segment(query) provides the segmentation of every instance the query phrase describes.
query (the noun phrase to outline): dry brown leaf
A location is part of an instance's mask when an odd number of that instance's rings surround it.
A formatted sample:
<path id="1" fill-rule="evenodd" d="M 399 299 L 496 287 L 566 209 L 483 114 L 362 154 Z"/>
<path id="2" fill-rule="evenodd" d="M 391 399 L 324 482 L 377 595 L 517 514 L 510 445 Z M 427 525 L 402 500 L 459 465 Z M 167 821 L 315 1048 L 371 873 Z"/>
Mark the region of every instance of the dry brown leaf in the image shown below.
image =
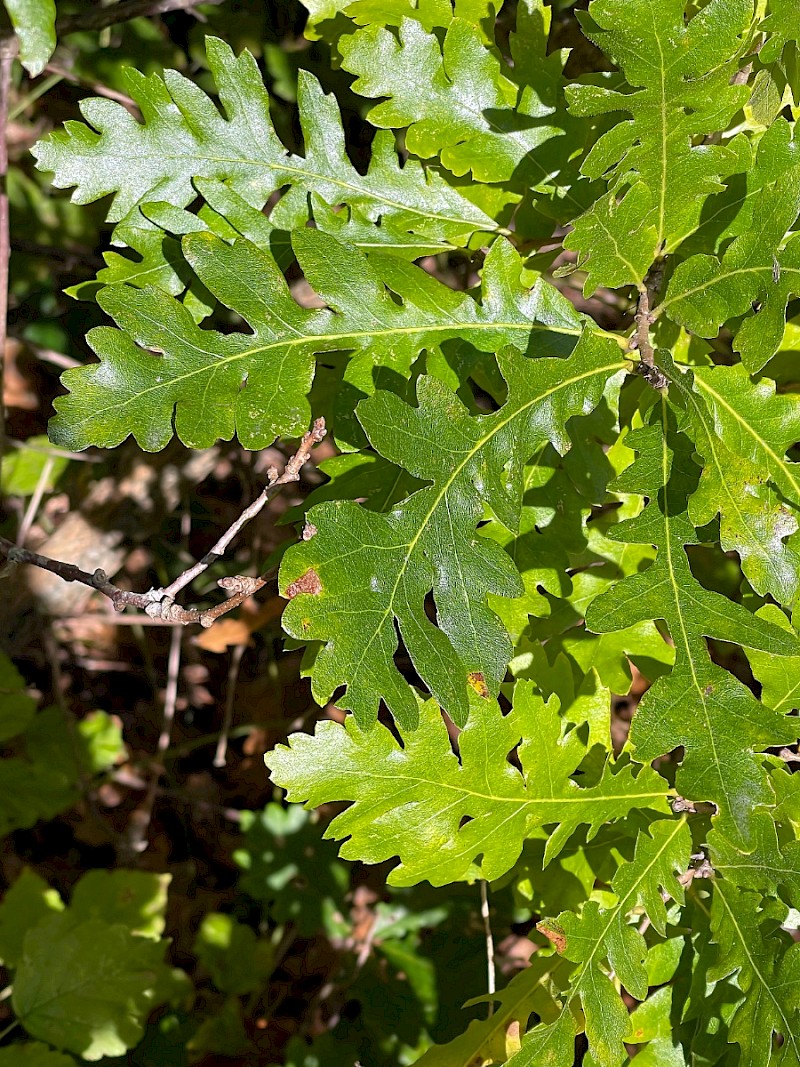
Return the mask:
<path id="1" fill-rule="evenodd" d="M 203 650 L 220 654 L 237 645 L 249 643 L 252 634 L 280 615 L 284 605 L 283 599 L 275 597 L 261 605 L 258 610 L 250 613 L 245 612 L 234 618 L 228 617 L 221 619 L 195 637 L 194 643 Z"/>

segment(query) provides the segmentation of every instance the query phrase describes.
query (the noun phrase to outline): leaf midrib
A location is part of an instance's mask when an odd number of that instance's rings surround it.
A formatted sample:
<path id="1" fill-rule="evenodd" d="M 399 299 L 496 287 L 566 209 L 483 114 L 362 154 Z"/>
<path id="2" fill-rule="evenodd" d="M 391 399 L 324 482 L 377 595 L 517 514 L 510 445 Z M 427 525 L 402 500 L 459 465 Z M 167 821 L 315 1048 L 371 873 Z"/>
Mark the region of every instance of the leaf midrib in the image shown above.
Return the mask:
<path id="1" fill-rule="evenodd" d="M 420 524 L 418 531 L 409 544 L 407 553 L 400 567 L 384 614 L 364 648 L 363 652 L 353 673 L 357 674 L 368 652 L 382 630 L 388 618 L 395 616 L 394 604 L 398 589 L 407 569 L 416 546 L 423 534 L 441 501 L 449 491 L 458 476 L 470 460 L 502 429 L 520 415 L 566 386 L 604 373 L 622 369 L 625 363 L 615 363 L 564 379 L 556 386 L 536 396 L 510 414 L 507 418 L 497 421 L 489 432 L 482 437 L 471 450 L 465 453 L 464 457 L 446 480 Z"/>
<path id="2" fill-rule="evenodd" d="M 625 896 L 619 898 L 618 903 L 609 912 L 609 918 L 601 933 L 597 938 L 594 946 L 588 958 L 582 963 L 575 981 L 570 988 L 569 994 L 565 1001 L 562 1015 L 569 1010 L 571 1003 L 581 992 L 584 980 L 591 970 L 591 965 L 602 948 L 612 926 L 618 919 L 621 914 L 625 914 L 629 907 L 628 903 L 655 866 L 684 827 L 686 823 L 685 815 L 675 822 L 675 828 L 669 837 L 665 839 L 660 850 L 657 850 L 650 862 L 641 872 L 639 876 L 629 889 Z"/>
<path id="3" fill-rule="evenodd" d="M 175 387 L 198 376 L 217 372 L 220 368 L 236 361 L 254 358 L 276 349 L 281 350 L 330 342 L 342 342 L 342 349 L 358 347 L 345 342 L 422 333 L 466 333 L 496 330 L 511 331 L 544 332 L 579 337 L 582 328 L 552 326 L 533 322 L 494 322 L 464 323 L 455 322 L 439 325 L 424 324 L 404 327 L 388 327 L 383 330 L 366 330 L 335 334 L 305 334 L 297 338 L 285 339 L 255 346 L 225 357 L 195 344 L 191 346 L 196 352 L 208 356 L 212 361 L 199 368 L 145 388 L 126 400 L 115 402 L 115 410 L 122 410 L 154 392 L 169 392 Z M 79 420 L 71 420 L 71 428 L 76 430 L 95 419 L 96 411 Z M 139 310 L 139 315 L 161 331 L 165 330 L 164 323 Z M 627 344 L 625 339 L 597 330 L 590 330 L 593 336 L 613 336 L 621 348 Z M 186 346 L 187 338 L 167 329 L 180 346 Z M 87 369 L 97 365 L 88 364 Z"/>
<path id="4" fill-rule="evenodd" d="M 681 598 L 681 591 L 674 565 L 671 526 L 671 516 L 669 510 L 669 496 L 666 490 L 669 479 L 669 465 L 667 445 L 668 413 L 666 396 L 661 395 L 662 446 L 661 450 L 663 495 L 664 502 L 663 511 L 665 527 L 665 556 L 674 603 L 683 641 L 684 651 L 706 724 L 706 732 L 712 749 L 713 763 L 718 778 L 721 795 L 727 797 L 729 792 L 725 787 L 723 770 L 717 749 L 716 736 L 706 700 L 704 689 L 700 684 L 684 617 Z"/>
<path id="5" fill-rule="evenodd" d="M 664 299 L 652 313 L 654 319 L 660 316 L 672 305 L 720 284 L 721 282 L 748 274 L 764 274 L 769 281 L 772 277 L 772 266 L 757 266 L 753 267 L 744 267 L 726 271 L 693 288 L 686 290 Z M 781 277 L 797 275 L 800 285 L 800 268 L 781 265 Z"/>
<path id="6" fill-rule="evenodd" d="M 763 991 L 767 994 L 784 1025 L 782 1033 L 786 1042 L 791 1042 L 795 1060 L 800 1062 L 800 1045 L 798 1045 L 797 1037 L 790 1022 L 786 1017 L 772 990 L 770 983 L 762 973 L 751 952 L 749 947 L 753 940 L 752 937 L 745 936 L 726 898 L 724 888 L 725 882 L 720 880 L 715 883 L 714 888 L 719 897 L 734 928 L 743 951 Z"/>
<path id="7" fill-rule="evenodd" d="M 792 473 L 790 464 L 776 453 L 765 439 L 761 437 L 753 426 L 722 396 L 708 383 L 701 376 L 695 376 L 695 382 L 718 402 L 730 415 L 755 441 L 758 445 L 784 474 L 800 500 L 800 485 Z"/>

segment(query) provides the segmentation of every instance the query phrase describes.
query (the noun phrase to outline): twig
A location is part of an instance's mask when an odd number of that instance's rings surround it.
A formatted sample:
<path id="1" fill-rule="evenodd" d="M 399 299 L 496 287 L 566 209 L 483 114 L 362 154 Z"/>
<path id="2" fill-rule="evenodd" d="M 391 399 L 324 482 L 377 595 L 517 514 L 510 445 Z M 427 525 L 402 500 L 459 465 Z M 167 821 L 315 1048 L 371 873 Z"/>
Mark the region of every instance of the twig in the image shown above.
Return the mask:
<path id="1" fill-rule="evenodd" d="M 158 756 L 163 756 L 169 746 L 177 701 L 179 671 L 181 651 L 182 634 L 180 630 L 174 629 L 170 636 L 170 647 L 168 661 L 167 686 L 166 685 L 162 728 L 158 743 Z"/>
<path id="2" fill-rule="evenodd" d="M 650 295 L 647 287 L 643 285 L 640 289 L 636 312 L 634 317 L 635 328 L 630 347 L 639 351 L 641 361 L 650 365 L 654 365 L 654 350 L 649 338 L 649 329 L 652 322 L 650 311 Z"/>
<path id="3" fill-rule="evenodd" d="M 54 466 L 54 458 L 51 454 L 45 460 L 33 494 L 20 524 L 17 539 L 17 545 L 23 547 L 34 521 L 43 497 Z"/>
<path id="4" fill-rule="evenodd" d="M 669 387 L 669 379 L 655 364 L 655 353 L 650 337 L 650 328 L 656 318 L 652 311 L 654 299 L 660 290 L 664 268 L 663 260 L 658 259 L 651 268 L 643 284 L 639 286 L 639 296 L 634 317 L 635 328 L 629 342 L 629 350 L 638 350 L 640 358 L 636 366 L 636 370 L 654 389 L 663 390 Z"/>
<path id="5" fill-rule="evenodd" d="M 488 896 L 488 883 L 483 878 L 480 882 L 481 912 L 484 927 L 487 963 L 487 992 L 492 998 L 496 990 L 495 955 L 493 936 L 491 926 Z M 488 1006 L 488 1017 L 492 1016 L 494 1012 L 494 1001 L 490 999 Z"/>
<path id="6" fill-rule="evenodd" d="M 4 368 L 7 333 L 10 242 L 9 225 L 9 206 L 7 185 L 8 155 L 7 133 L 9 98 L 13 60 L 17 52 L 17 42 L 14 36 L 0 39 L 0 417 L 0 467 L 5 451 Z"/>
<path id="7" fill-rule="evenodd" d="M 42 361 L 50 363 L 63 369 L 72 369 L 82 366 L 80 361 L 69 356 L 51 349 L 45 348 L 26 342 L 29 348 L 34 355 Z"/>
<path id="8" fill-rule="evenodd" d="M 245 510 L 202 559 L 176 579 L 164 591 L 165 597 L 172 598 L 183 588 L 224 555 L 230 543 L 248 521 L 255 517 L 265 506 L 273 490 L 282 485 L 299 480 L 299 472 L 310 457 L 312 448 L 323 439 L 326 433 L 324 419 L 320 418 L 315 421 L 313 429 L 305 434 L 297 452 L 287 463 L 282 475 L 278 474 L 277 468 L 271 467 L 267 471 L 268 484 L 259 496 Z"/>
<path id="9" fill-rule="evenodd" d="M 226 762 L 229 733 L 232 720 L 236 688 L 240 666 L 247 644 L 242 642 L 232 649 L 227 681 L 225 707 L 222 725 L 213 762 L 214 767 L 219 768 L 225 767 Z"/>
<path id="10" fill-rule="evenodd" d="M 211 5 L 220 5 L 225 0 L 124 0 L 110 7 L 97 8 L 75 15 L 65 16 L 57 20 L 56 28 L 59 35 L 80 31 L 90 31 L 101 30 L 115 24 L 136 18 L 161 14 L 177 10 L 188 10 L 202 2 Z"/>
<path id="11" fill-rule="evenodd" d="M 132 98 L 125 94 L 96 82 L 90 82 L 82 79 L 73 72 L 53 62 L 46 64 L 45 70 L 52 73 L 52 77 L 82 86 L 102 96 L 120 103 L 127 108 L 138 110 L 138 106 Z M 113 7 L 105 10 L 115 10 Z"/>
<path id="12" fill-rule="evenodd" d="M 0 1042 L 17 1027 L 21 1025 L 18 1020 L 15 1019 L 4 1029 L 0 1033 Z"/>
<path id="13" fill-rule="evenodd" d="M 166 588 L 153 588 L 142 594 L 121 589 L 110 582 L 106 573 L 99 569 L 90 574 L 73 564 L 58 561 L 13 544 L 10 540 L 0 536 L 0 558 L 5 557 L 9 564 L 26 563 L 56 574 L 68 582 L 76 581 L 100 592 L 110 600 L 116 611 L 121 612 L 128 606 L 141 608 L 150 618 L 183 625 L 197 623 L 207 628 L 217 619 L 239 605 L 269 582 L 274 572 L 269 570 L 257 578 L 238 575 L 219 579 L 217 585 L 230 593 L 228 599 L 210 608 L 182 607 L 174 603 L 174 596 L 224 555 L 231 542 L 246 524 L 259 513 L 276 490 L 288 483 L 298 481 L 302 467 L 309 460 L 312 448 L 326 436 L 325 419 L 316 419 L 312 429 L 305 434 L 295 455 L 288 461 L 282 475 L 273 466 L 267 471 L 268 484 L 254 502 L 248 506 L 203 558 L 185 571 Z"/>
<path id="14" fill-rule="evenodd" d="M 148 833 L 159 788 L 160 777 L 163 772 L 163 759 L 170 743 L 177 701 L 182 639 L 183 635 L 180 629 L 175 628 L 170 635 L 170 644 L 161 731 L 158 740 L 156 757 L 144 800 L 129 823 L 129 829 L 123 846 L 120 851 L 121 859 L 131 860 L 146 849 L 148 844 Z"/>

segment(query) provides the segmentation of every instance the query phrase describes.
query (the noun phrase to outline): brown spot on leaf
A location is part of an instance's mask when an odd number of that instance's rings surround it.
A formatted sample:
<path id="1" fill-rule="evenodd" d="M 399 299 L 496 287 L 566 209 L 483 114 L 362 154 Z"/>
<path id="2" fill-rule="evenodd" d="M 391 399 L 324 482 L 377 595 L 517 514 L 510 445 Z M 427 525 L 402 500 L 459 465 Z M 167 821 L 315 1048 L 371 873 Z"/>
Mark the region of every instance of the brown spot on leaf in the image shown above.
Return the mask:
<path id="1" fill-rule="evenodd" d="M 536 924 L 536 929 L 551 941 L 558 953 L 561 954 L 565 951 L 567 943 L 566 933 L 560 925 L 552 920 L 543 920 Z"/>
<path id="2" fill-rule="evenodd" d="M 304 593 L 314 595 L 320 594 L 322 588 L 322 584 L 319 576 L 313 568 L 309 568 L 306 572 L 290 584 L 286 589 L 285 596 L 288 599 L 292 599 L 299 594 Z"/>
<path id="3" fill-rule="evenodd" d="M 713 693 L 714 689 L 713 685 L 710 684 L 705 687 L 702 694 L 706 697 L 710 696 Z"/>
<path id="4" fill-rule="evenodd" d="M 467 676 L 468 684 L 481 698 L 486 699 L 490 698 L 490 692 L 485 682 L 484 676 L 482 672 L 474 671 L 476 672 L 469 672 Z"/>

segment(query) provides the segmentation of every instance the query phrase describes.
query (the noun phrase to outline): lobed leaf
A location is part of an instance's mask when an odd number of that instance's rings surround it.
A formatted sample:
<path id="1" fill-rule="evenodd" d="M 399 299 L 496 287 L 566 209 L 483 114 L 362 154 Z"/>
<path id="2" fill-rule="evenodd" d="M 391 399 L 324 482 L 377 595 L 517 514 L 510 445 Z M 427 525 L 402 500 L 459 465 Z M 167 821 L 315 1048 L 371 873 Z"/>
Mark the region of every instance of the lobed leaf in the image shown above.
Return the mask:
<path id="1" fill-rule="evenodd" d="M 776 657 L 768 653 L 755 650 L 748 650 L 748 657 L 755 677 L 761 685 L 761 699 L 768 707 L 784 713 L 800 709 L 800 656 Z M 784 613 L 777 606 L 768 604 L 757 611 L 759 616 L 780 627 L 790 634 L 794 632 Z"/>
<path id="2" fill-rule="evenodd" d="M 344 67 L 358 76 L 352 88 L 363 96 L 386 99 L 369 111 L 369 121 L 381 128 L 407 127 L 406 144 L 410 151 L 423 158 L 439 156 L 443 165 L 458 176 L 471 172 L 477 182 L 497 182 L 532 174 L 538 182 L 547 176 L 540 150 L 547 141 L 564 134 L 564 115 L 559 106 L 563 53 L 546 54 L 551 12 L 540 0 L 526 0 L 517 8 L 517 32 L 510 37 L 512 67 L 502 64 L 494 48 L 487 47 L 479 25 L 461 16 L 449 20 L 443 41 L 414 17 L 402 17 L 396 34 L 378 22 L 341 39 L 338 44 Z"/>
<path id="3" fill-rule="evenodd" d="M 782 896 L 790 906 L 797 908 L 800 903 L 800 845 L 791 829 L 792 840 L 780 840 L 773 811 L 760 811 L 754 817 L 754 846 L 746 851 L 717 830 L 712 831 L 709 838 L 710 855 L 715 871 L 739 888 L 753 890 L 764 896 Z"/>
<path id="4" fill-rule="evenodd" d="M 551 1017 L 556 1009 L 552 997 L 552 987 L 570 966 L 567 961 L 538 952 L 529 966 L 515 975 L 505 988 L 492 996 L 494 1012 L 485 1020 L 473 1020 L 464 1032 L 445 1045 L 432 1045 L 416 1063 L 416 1067 L 472 1067 L 477 1063 L 506 1062 L 520 1047 L 520 1034 L 526 1032 L 532 1012 L 544 1019 Z"/>
<path id="5" fill-rule="evenodd" d="M 566 425 L 571 416 L 589 412 L 598 402 L 608 379 L 624 366 L 614 342 L 586 332 L 571 357 L 528 359 L 512 348 L 499 356 L 509 398 L 499 412 L 472 417 L 458 398 L 436 379 L 428 375 L 417 382 L 418 408 L 412 408 L 390 392 L 379 392 L 359 406 L 358 416 L 372 445 L 382 456 L 431 484 L 402 501 L 388 514 L 378 514 L 346 501 L 319 504 L 308 512 L 308 521 L 319 531 L 311 540 L 288 550 L 280 571 L 281 594 L 294 598 L 284 614 L 284 629 L 299 640 L 325 642 L 311 669 L 314 697 L 324 703 L 341 685 L 347 688 L 337 703 L 352 710 L 363 729 L 374 721 L 381 699 L 404 727 L 413 726 L 417 716 L 416 700 L 393 661 L 400 636 L 419 676 L 444 709 L 460 725 L 466 720 L 469 690 L 496 693 L 510 657 L 511 646 L 503 626 L 486 604 L 486 594 L 515 598 L 522 592 L 520 577 L 510 558 L 492 540 L 475 534 L 487 506 L 508 529 L 517 529 L 522 499 L 520 477 L 525 460 L 548 440 L 564 453 L 571 445 Z M 433 592 L 436 625 L 426 615 L 425 600 Z M 304 589 L 304 577 L 314 577 L 309 592 Z"/>
<path id="6" fill-rule="evenodd" d="M 162 961 L 165 944 L 135 937 L 123 926 L 92 919 L 77 923 L 68 910 L 41 922 L 26 934 L 23 952 L 15 977 L 12 1000 L 17 1018 L 31 1035 L 92 1060 L 123 1054 L 141 1039 L 144 1023 L 155 1001 L 156 987 L 166 969 Z"/>
<path id="7" fill-rule="evenodd" d="M 665 299 L 653 314 L 668 313 L 671 318 L 701 336 L 715 337 L 723 323 L 749 312 L 735 334 L 735 345 L 746 368 L 752 372 L 759 371 L 777 350 L 783 336 L 788 300 L 800 290 L 800 238 L 793 234 L 784 244 L 785 234 L 794 224 L 800 211 L 800 167 L 795 166 L 769 187 L 761 189 L 750 227 L 730 244 L 721 258 L 705 255 L 696 255 L 680 263 L 669 283 Z M 754 304 L 760 305 L 758 311 L 750 313 Z"/>
<path id="8" fill-rule="evenodd" d="M 800 1064 L 800 1029 L 798 1025 L 798 998 L 800 994 L 800 946 L 777 931 L 778 921 L 769 905 L 762 907 L 758 894 L 738 889 L 725 879 L 715 880 L 712 901 L 712 934 L 719 947 L 717 959 L 708 977 L 713 982 L 735 972 L 738 985 L 744 995 L 739 1004 L 734 1007 L 728 1037 L 740 1046 L 742 1060 L 753 1067 L 766 1067 L 773 1062 L 774 1035 L 779 1034 L 784 1042 L 777 1062 L 787 1065 Z"/>
<path id="9" fill-rule="evenodd" d="M 743 572 L 757 592 L 770 595 L 789 608 L 795 603 L 800 583 L 800 556 L 783 541 L 798 529 L 795 513 L 800 509 L 800 494 L 786 452 L 800 434 L 800 397 L 776 397 L 773 383 L 767 380 L 755 386 L 743 367 L 699 368 L 697 372 L 677 372 L 667 352 L 658 355 L 687 411 L 696 448 L 706 462 L 697 489 L 689 501 L 689 518 L 696 527 L 706 526 L 716 515 L 720 515 L 720 544 L 725 551 L 738 551 Z"/>
<path id="10" fill-rule="evenodd" d="M 101 362 L 64 373 L 63 380 L 72 393 L 56 402 L 57 415 L 49 425 L 52 439 L 75 450 L 96 443 L 110 448 L 132 434 L 141 446 L 152 451 L 165 447 L 174 430 L 185 444 L 199 449 L 237 434 L 245 448 L 263 448 L 278 435 L 299 436 L 308 426 L 311 411 L 306 397 L 312 382 L 316 354 L 335 352 L 350 353 L 349 388 L 341 403 L 352 405 L 375 386 L 376 367 L 385 367 L 405 378 L 420 351 L 434 349 L 450 338 L 489 352 L 509 343 L 561 354 L 571 351 L 583 323 L 565 299 L 543 281 L 526 290 L 519 281 L 520 260 L 507 241 L 496 243 L 486 260 L 480 303 L 468 294 L 455 292 L 417 267 L 388 255 L 367 257 L 317 230 L 303 229 L 292 235 L 293 248 L 309 282 L 329 306 L 320 310 L 299 307 L 272 254 L 239 237 L 231 244 L 207 230 L 188 234 L 182 239 L 183 255 L 207 290 L 239 315 L 252 328 L 250 333 L 223 333 L 199 328 L 184 305 L 157 289 L 110 285 L 98 295 L 98 301 L 121 328 L 97 327 L 87 337 Z"/>
<path id="11" fill-rule="evenodd" d="M 743 684 L 712 661 L 705 642 L 710 637 L 786 657 L 798 654 L 795 636 L 754 616 L 742 606 L 702 587 L 692 574 L 684 546 L 697 543 L 697 535 L 687 513 L 687 501 L 696 490 L 701 470 L 692 459 L 693 444 L 675 431 L 663 396 L 649 426 L 628 435 L 629 443 L 640 450 L 638 461 L 616 481 L 619 491 L 645 493 L 651 501 L 639 516 L 621 523 L 611 534 L 625 543 L 657 545 L 656 561 L 641 573 L 627 577 L 591 602 L 585 619 L 588 629 L 601 633 L 621 629 L 641 620 L 664 619 L 676 649 L 676 665 L 670 675 L 660 678 L 640 702 L 629 735 L 638 759 L 649 761 L 682 745 L 686 752 L 675 783 L 678 791 L 691 800 L 713 801 L 720 809 L 720 820 L 731 839 L 741 843 L 750 840 L 754 807 L 771 802 L 771 792 L 754 751 L 778 744 L 792 743 L 796 736 L 795 721 L 763 707 Z"/>
<path id="12" fill-rule="evenodd" d="M 588 824 L 590 836 L 604 824 L 643 807 L 666 811 L 668 784 L 651 768 L 616 767 L 606 761 L 595 785 L 583 787 L 572 778 L 588 751 L 586 741 L 559 716 L 557 699 L 544 703 L 528 681 L 516 686 L 513 711 L 504 717 L 495 701 L 475 699 L 465 730 L 459 734 L 459 757 L 453 753 L 446 726 L 434 701 L 421 702 L 417 730 L 404 733 L 402 746 L 382 724 L 364 734 L 351 716 L 343 726 L 328 720 L 319 723 L 314 737 L 298 733 L 266 756 L 273 782 L 288 790 L 288 799 L 316 806 L 334 799 L 353 802 L 330 823 L 325 836 L 345 840 L 339 853 L 345 858 L 377 863 L 396 857 L 400 860 L 389 876 L 390 884 L 411 885 L 426 879 L 436 886 L 459 880 L 497 879 L 514 865 L 525 839 L 544 826 L 556 827 L 549 836 L 546 861 L 555 857 L 576 827 Z M 507 758 L 519 746 L 519 771 Z"/>
<path id="13" fill-rule="evenodd" d="M 56 7 L 55 0 L 3 0 L 7 12 L 18 40 L 20 61 L 31 78 L 37 77 L 42 71 L 55 50 L 56 44 Z"/>
<path id="14" fill-rule="evenodd" d="M 54 185 L 59 188 L 75 187 L 73 202 L 85 204 L 113 193 L 108 219 L 112 222 L 131 221 L 138 206 L 150 201 L 165 201 L 176 207 L 185 207 L 196 198 L 195 178 L 222 180 L 255 207 L 262 208 L 272 193 L 289 186 L 281 211 L 296 211 L 311 191 L 330 204 L 348 203 L 374 222 L 384 219 L 409 232 L 465 242 L 473 232 L 495 230 L 495 222 L 439 177 L 410 160 L 401 169 L 391 138 L 377 138 L 368 174 L 362 176 L 348 159 L 338 107 L 332 97 L 325 95 L 315 77 L 304 70 L 299 74 L 298 99 L 306 155 L 291 154 L 278 138 L 270 118 L 268 96 L 253 56 L 247 50 L 237 58 L 223 41 L 209 36 L 206 41 L 209 68 L 215 78 L 224 117 L 209 97 L 175 70 L 148 77 L 129 67 L 125 72 L 126 90 L 142 111 L 141 124 L 120 104 L 96 97 L 80 104 L 87 124 L 72 121 L 39 142 L 34 151 L 39 169 L 54 171 Z"/>
<path id="15" fill-rule="evenodd" d="M 581 117 L 623 112 L 630 116 L 599 136 L 580 167 L 589 178 L 605 178 L 611 195 L 596 202 L 587 214 L 577 220 L 567 246 L 578 251 L 583 260 L 594 261 L 590 285 L 642 284 L 643 273 L 662 245 L 669 252 L 685 233 L 697 226 L 706 197 L 722 189 L 721 180 L 736 169 L 736 153 L 727 147 L 699 140 L 707 135 L 724 129 L 750 95 L 747 86 L 731 84 L 753 15 L 753 0 L 713 0 L 687 21 L 684 0 L 593 0 L 582 25 L 585 34 L 619 67 L 626 81 L 618 89 L 599 84 L 571 85 L 566 90 L 571 112 Z M 632 225 L 635 214 L 639 213 L 639 228 Z"/>
<path id="16" fill-rule="evenodd" d="M 644 938 L 629 921 L 630 910 L 640 907 L 663 937 L 666 930 L 665 896 L 682 903 L 684 893 L 676 875 L 685 872 L 691 851 L 691 836 L 684 819 L 657 822 L 639 836 L 633 863 L 622 865 L 612 880 L 614 903 L 604 908 L 594 900 L 586 904 L 580 917 L 567 911 L 554 920 L 544 920 L 538 925 L 567 959 L 579 964 L 562 998 L 563 1004 L 559 1016 L 532 1029 L 525 1037 L 521 1051 L 507 1062 L 510 1067 L 538 1067 L 545 1064 L 566 1064 L 573 1055 L 575 1035 L 579 1025 L 573 1015 L 573 1006 L 579 1002 L 585 1019 L 585 1031 L 592 1057 L 599 1067 L 620 1067 L 627 1057 L 624 1042 L 628 1037 L 630 1023 L 627 1009 L 604 966 L 608 968 L 635 999 L 645 1000 L 649 983 L 644 965 L 646 950 Z"/>

